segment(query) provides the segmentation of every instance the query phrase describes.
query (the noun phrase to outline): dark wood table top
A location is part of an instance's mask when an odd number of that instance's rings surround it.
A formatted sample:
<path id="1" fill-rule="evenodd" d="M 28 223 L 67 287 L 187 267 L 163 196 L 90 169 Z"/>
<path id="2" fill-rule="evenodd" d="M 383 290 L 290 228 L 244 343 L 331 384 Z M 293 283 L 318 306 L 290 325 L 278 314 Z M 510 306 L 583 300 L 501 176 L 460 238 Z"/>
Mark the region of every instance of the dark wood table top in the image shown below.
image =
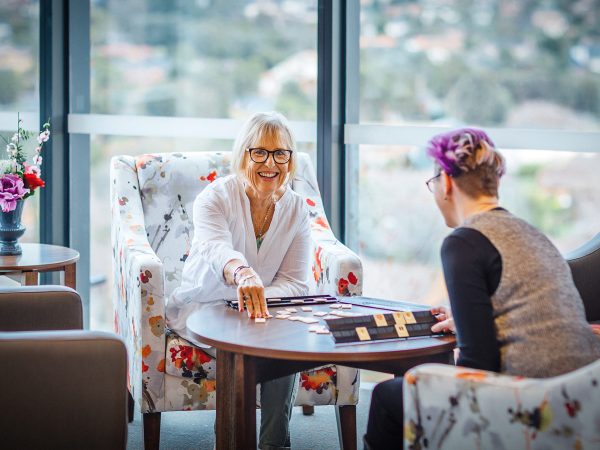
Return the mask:
<path id="1" fill-rule="evenodd" d="M 318 334 L 308 331 L 310 325 L 297 321 L 292 321 L 273 318 L 267 319 L 266 323 L 256 323 L 248 317 L 246 312 L 241 313 L 224 305 L 208 306 L 190 316 L 187 322 L 187 328 L 198 340 L 218 349 L 240 354 L 262 357 L 301 361 L 325 360 L 329 362 L 370 361 L 397 360 L 401 351 L 401 358 L 423 357 L 452 351 L 456 344 L 454 336 L 381 341 L 367 343 L 345 344 L 335 344 L 331 334 Z M 354 306 L 349 310 L 342 311 L 366 314 L 386 313 L 390 311 Z M 323 318 L 314 316 L 309 312 L 302 312 L 299 304 L 295 315 L 309 316 L 320 320 L 315 325 L 325 325 Z M 335 311 L 327 305 L 312 306 L 313 311 Z M 274 317 L 278 308 L 270 308 L 270 312 Z"/>
<path id="2" fill-rule="evenodd" d="M 53 245 L 33 243 L 21 243 L 22 254 L 15 256 L 0 256 L 0 271 L 17 271 L 59 268 L 76 262 L 79 258 L 79 253 L 75 250 L 65 247 Z"/>

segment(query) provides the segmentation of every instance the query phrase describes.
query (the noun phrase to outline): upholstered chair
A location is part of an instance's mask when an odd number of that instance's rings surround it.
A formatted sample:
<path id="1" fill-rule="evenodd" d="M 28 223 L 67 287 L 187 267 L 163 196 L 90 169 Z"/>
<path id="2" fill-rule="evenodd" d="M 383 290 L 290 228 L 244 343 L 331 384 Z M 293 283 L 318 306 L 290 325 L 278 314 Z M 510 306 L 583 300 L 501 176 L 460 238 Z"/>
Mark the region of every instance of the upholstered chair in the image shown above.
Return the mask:
<path id="1" fill-rule="evenodd" d="M 536 379 L 503 375 L 485 371 L 427 363 L 411 370 L 404 377 L 405 449 L 433 448 L 440 449 L 548 449 L 585 449 L 600 448 L 600 359 L 578 370 L 552 378 Z M 576 285 L 582 297 L 589 323 L 600 323 L 600 233 L 589 242 L 566 256 Z"/>
<path id="2" fill-rule="evenodd" d="M 202 189 L 217 178 L 229 174 L 230 153 L 199 152 L 182 153 L 148 154 L 135 157 L 117 156 L 111 160 L 111 195 L 114 284 L 115 328 L 127 343 L 129 354 L 129 388 L 135 400 L 139 402 L 144 418 L 144 440 L 146 448 L 158 448 L 161 412 L 173 411 L 215 409 L 216 360 L 167 328 L 165 324 L 165 303 L 173 289 L 180 284 L 182 269 L 193 238 L 192 209 L 193 201 Z M 310 213 L 313 244 L 311 268 L 312 294 L 361 295 L 362 270 L 359 258 L 335 238 L 325 216 L 315 175 L 308 155 L 300 153 L 298 157 L 298 169 L 291 188 L 305 198 Z M 359 372 L 354 369 L 332 365 L 301 373 L 296 405 L 336 405 L 343 425 L 354 426 L 359 389 Z"/>
<path id="3" fill-rule="evenodd" d="M 7 449 L 125 449 L 127 442 L 127 388 L 126 384 L 127 362 L 126 348 L 121 339 L 112 333 L 83 331 L 81 298 L 74 290 L 60 286 L 37 286 L 0 289 L 0 359 L 2 366 L 0 373 L 1 398 L 4 411 L 0 420 L 0 447 Z"/>

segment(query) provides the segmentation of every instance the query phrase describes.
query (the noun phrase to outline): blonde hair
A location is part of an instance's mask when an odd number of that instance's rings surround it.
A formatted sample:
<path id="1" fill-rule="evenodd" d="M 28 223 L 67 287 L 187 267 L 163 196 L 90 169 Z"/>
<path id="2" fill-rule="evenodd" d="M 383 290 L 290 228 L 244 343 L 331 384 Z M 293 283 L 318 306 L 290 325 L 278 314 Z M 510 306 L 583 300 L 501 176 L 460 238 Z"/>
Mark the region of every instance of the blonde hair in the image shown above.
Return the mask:
<path id="1" fill-rule="evenodd" d="M 249 155 L 246 150 L 253 147 L 263 140 L 273 140 L 277 142 L 285 149 L 293 150 L 289 162 L 287 184 L 293 180 L 297 166 L 296 161 L 297 156 L 295 151 L 296 145 L 288 120 L 280 113 L 274 111 L 256 113 L 248 119 L 242 127 L 234 143 L 232 151 L 231 171 L 247 181 L 247 171 Z"/>

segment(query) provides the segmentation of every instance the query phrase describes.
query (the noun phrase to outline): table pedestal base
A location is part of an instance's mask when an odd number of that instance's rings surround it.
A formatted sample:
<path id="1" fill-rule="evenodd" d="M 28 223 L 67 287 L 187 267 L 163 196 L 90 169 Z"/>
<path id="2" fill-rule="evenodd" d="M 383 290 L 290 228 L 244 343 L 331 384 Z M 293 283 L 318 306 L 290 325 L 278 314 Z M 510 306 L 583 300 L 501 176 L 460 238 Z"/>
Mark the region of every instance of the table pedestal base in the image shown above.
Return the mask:
<path id="1" fill-rule="evenodd" d="M 252 449 L 257 447 L 256 432 L 256 384 L 262 382 L 327 364 L 323 361 L 292 361 L 249 356 L 217 349 L 216 449 L 221 450 Z M 386 361 L 344 362 L 336 364 L 391 373 L 397 376 L 401 376 L 412 367 L 426 362 L 447 364 L 453 362 L 453 351 L 425 357 L 408 358 Z M 340 440 L 340 445 L 343 450 L 357 450 L 356 419 L 356 407 L 352 405 L 336 407 L 336 415 Z"/>

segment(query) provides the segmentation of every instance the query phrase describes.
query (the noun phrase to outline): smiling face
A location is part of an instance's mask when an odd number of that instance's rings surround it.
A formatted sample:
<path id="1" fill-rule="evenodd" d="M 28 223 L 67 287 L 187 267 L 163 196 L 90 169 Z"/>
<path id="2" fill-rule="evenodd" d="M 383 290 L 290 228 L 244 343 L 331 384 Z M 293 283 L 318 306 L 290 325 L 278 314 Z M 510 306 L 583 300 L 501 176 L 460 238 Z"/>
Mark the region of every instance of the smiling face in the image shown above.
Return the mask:
<path id="1" fill-rule="evenodd" d="M 255 162 L 251 159 L 249 151 L 246 151 L 244 157 L 246 167 L 245 174 L 252 187 L 262 196 L 271 195 L 275 193 L 287 182 L 290 169 L 291 160 L 283 164 L 276 163 L 272 154 L 268 154 L 268 158 L 263 162 Z M 252 144 L 250 148 L 259 149 L 263 149 L 268 151 L 283 150 L 292 150 L 286 145 L 285 140 L 280 138 L 279 133 L 275 132 L 271 133 L 263 133 L 257 141 Z"/>

